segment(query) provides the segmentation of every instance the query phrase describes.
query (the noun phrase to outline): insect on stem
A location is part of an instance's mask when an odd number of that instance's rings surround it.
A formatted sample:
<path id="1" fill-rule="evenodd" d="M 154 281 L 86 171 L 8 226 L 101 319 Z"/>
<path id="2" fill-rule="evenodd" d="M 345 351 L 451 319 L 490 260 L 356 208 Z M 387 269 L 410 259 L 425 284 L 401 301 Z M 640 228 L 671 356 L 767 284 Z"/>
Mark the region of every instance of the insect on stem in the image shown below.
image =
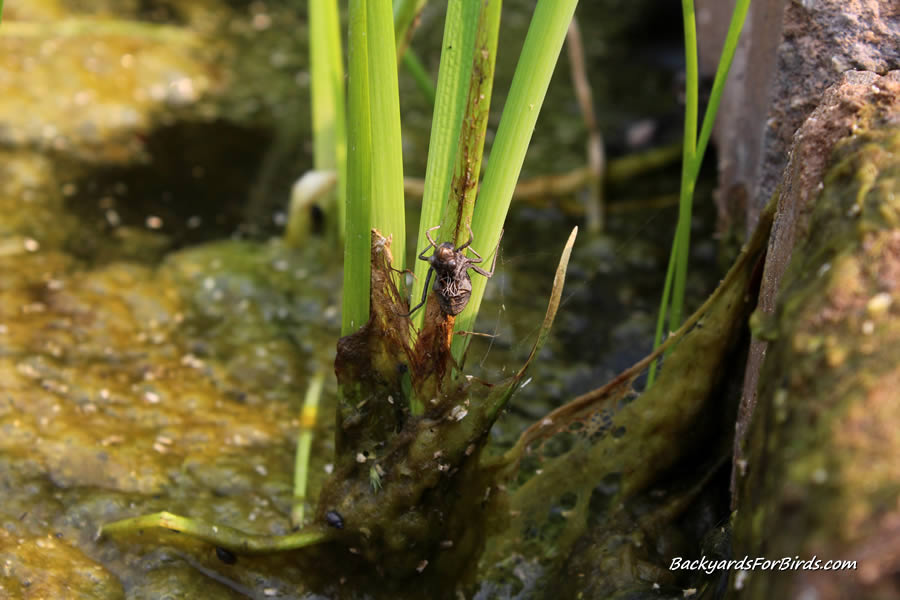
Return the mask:
<path id="1" fill-rule="evenodd" d="M 430 244 L 419 254 L 418 259 L 428 262 L 430 266 L 426 278 L 421 301 L 407 313 L 399 316 L 408 317 L 425 304 L 427 298 L 428 288 L 432 275 L 437 274 L 433 289 L 436 293 L 440 307 L 443 313 L 450 316 L 456 316 L 464 310 L 471 296 L 472 285 L 468 271 L 470 269 L 487 278 L 493 276 L 500 242 L 503 234 L 502 230 L 494 251 L 490 270 L 487 271 L 476 265 L 484 260 L 470 245 L 475 240 L 471 227 L 467 225 L 469 240 L 455 249 L 451 242 L 444 242 L 438 245 L 429 234 L 440 227 L 439 225 L 426 230 L 426 236 Z M 471 259 L 465 255 L 466 248 L 476 257 Z M 435 249 L 430 256 L 424 256 L 430 247 Z"/>

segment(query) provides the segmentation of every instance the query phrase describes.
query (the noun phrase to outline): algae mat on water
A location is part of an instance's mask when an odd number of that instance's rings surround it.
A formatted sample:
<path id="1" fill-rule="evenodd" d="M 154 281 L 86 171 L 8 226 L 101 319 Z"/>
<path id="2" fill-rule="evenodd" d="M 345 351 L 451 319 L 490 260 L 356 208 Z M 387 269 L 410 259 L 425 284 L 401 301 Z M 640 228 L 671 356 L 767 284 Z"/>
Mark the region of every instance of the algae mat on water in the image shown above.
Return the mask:
<path id="1" fill-rule="evenodd" d="M 338 279 L 308 266 L 308 256 L 281 246 L 226 242 L 173 254 L 157 269 L 122 262 L 86 271 L 71 258 L 52 250 L 0 256 L 0 487 L 0 597 L 66 598 L 244 597 L 235 590 L 294 596 L 301 592 L 301 559 L 244 560 L 234 567 L 219 561 L 211 547 L 160 536 L 165 546 L 94 540 L 99 525 L 123 516 L 169 508 L 254 531 L 278 534 L 289 528 L 292 461 L 298 414 L 295 407 L 316 356 L 330 345 L 338 326 L 336 311 L 327 309 Z M 317 455 L 328 456 L 328 435 L 317 436 Z M 318 316 L 300 321 L 291 315 Z"/>

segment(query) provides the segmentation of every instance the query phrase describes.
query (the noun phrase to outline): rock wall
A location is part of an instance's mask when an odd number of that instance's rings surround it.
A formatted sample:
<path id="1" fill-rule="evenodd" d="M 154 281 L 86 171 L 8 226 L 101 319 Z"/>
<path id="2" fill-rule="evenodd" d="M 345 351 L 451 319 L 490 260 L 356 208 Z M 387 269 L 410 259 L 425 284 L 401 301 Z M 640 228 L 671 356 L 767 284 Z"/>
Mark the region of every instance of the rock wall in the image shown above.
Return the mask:
<path id="1" fill-rule="evenodd" d="M 822 99 L 823 92 L 849 70 L 869 71 L 882 75 L 900 67 L 900 4 L 892 0 L 753 0 L 719 113 L 716 134 L 719 153 L 720 185 L 717 199 L 721 229 L 743 221 L 746 233 L 752 231 L 760 212 L 775 190 L 785 168 L 794 134 Z M 713 0 L 698 1 L 697 16 L 702 55 L 701 62 L 709 73 L 714 70 L 719 48 L 729 19 L 733 2 L 720 3 Z"/>
<path id="2" fill-rule="evenodd" d="M 900 567 L 900 473 L 898 469 L 900 404 L 897 352 L 900 342 L 900 71 L 882 77 L 870 72 L 849 72 L 825 93 L 822 102 L 795 135 L 791 158 L 780 187 L 778 210 L 770 242 L 759 307 L 752 323 L 755 337 L 736 443 L 734 556 L 856 561 L 852 569 L 836 571 L 798 569 L 785 572 L 746 571 L 733 573 L 730 592 L 735 598 L 900 598 L 895 575 Z M 762 363 L 758 381 L 753 370 Z"/>

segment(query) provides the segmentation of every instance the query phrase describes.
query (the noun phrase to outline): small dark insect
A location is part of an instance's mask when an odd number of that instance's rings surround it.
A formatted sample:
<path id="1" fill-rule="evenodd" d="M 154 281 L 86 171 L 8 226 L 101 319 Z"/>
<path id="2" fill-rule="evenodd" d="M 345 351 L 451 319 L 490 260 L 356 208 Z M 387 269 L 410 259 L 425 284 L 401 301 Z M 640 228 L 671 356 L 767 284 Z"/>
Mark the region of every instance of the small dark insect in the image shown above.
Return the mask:
<path id="1" fill-rule="evenodd" d="M 328 525 L 335 528 L 340 529 L 344 529 L 344 522 L 342 517 L 337 511 L 333 510 L 328 510 L 325 515 L 325 519 Z"/>
<path id="2" fill-rule="evenodd" d="M 233 565 L 237 562 L 237 558 L 233 553 L 226 549 L 221 547 L 216 547 L 215 551 L 217 556 L 219 560 L 225 564 L 229 565 Z"/>
<path id="3" fill-rule="evenodd" d="M 441 226 L 436 226 L 426 230 L 426 236 L 430 244 L 418 257 L 430 264 L 426 279 L 421 301 L 407 313 L 400 316 L 409 316 L 426 303 L 429 283 L 434 272 L 438 275 L 433 287 L 437 295 L 441 310 L 447 315 L 456 316 L 464 310 L 470 298 L 472 286 L 468 272 L 469 268 L 489 279 L 494 272 L 500 240 L 498 240 L 490 270 L 486 271 L 474 264 L 482 263 L 482 258 L 470 245 L 474 238 L 471 227 L 467 226 L 470 237 L 466 243 L 455 249 L 451 241 L 437 245 L 429 234 Z M 464 251 L 467 247 L 477 258 L 466 258 Z M 429 257 L 423 256 L 429 248 L 434 248 L 434 252 Z"/>

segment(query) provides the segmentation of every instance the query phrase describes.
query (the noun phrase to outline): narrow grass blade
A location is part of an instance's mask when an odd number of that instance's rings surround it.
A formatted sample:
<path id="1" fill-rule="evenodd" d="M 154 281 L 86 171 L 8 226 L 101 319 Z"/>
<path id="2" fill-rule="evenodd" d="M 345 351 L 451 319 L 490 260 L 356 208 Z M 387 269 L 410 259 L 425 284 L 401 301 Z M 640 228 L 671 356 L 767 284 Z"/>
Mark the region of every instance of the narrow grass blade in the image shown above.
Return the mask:
<path id="1" fill-rule="evenodd" d="M 475 239 L 482 248 L 493 248 L 498 242 L 529 143 L 555 66 L 578 0 L 539 0 L 535 9 L 493 145 L 473 218 L 473 228 Z M 474 276 L 472 293 L 467 307 L 456 319 L 456 331 L 472 331 L 486 285 L 486 279 Z M 461 360 L 471 336 L 456 336 L 453 342 L 453 355 L 457 362 Z"/>
<path id="2" fill-rule="evenodd" d="M 693 126 L 689 123 L 691 116 L 691 89 L 695 95 L 693 101 L 696 106 L 697 84 L 696 65 L 696 35 L 693 31 L 693 8 L 690 0 L 683 0 L 685 24 L 686 54 L 688 67 L 687 86 L 688 93 L 686 107 L 684 151 L 679 218 L 663 292 L 654 343 L 654 349 L 660 345 L 673 281 L 681 281 L 674 285 L 675 289 L 669 321 L 670 329 L 676 328 L 680 324 L 689 249 L 689 235 L 691 207 L 694 188 L 711 134 L 723 91 L 749 7 L 750 0 L 738 0 L 734 9 L 717 69 L 710 98 L 704 117 L 699 137 L 693 148 L 693 156 L 688 158 L 689 134 L 694 137 L 696 126 L 696 107 L 693 110 Z M 653 361 L 648 376 L 648 387 L 654 383 L 657 363 Z M 693 67 L 693 86 L 691 73 Z"/>
<path id="3" fill-rule="evenodd" d="M 559 307 L 564 286 L 567 267 L 578 231 L 576 226 L 572 231 L 563 250 L 554 278 L 551 294 L 545 316 L 532 349 L 526 362 L 499 396 L 494 400 L 495 404 L 491 408 L 490 418 L 495 418 L 498 412 L 505 406 L 512 394 L 519 386 L 530 364 L 537 356 L 548 338 Z"/>
<path id="4" fill-rule="evenodd" d="M 699 138 L 692 172 L 693 178 L 697 178 L 711 134 L 724 88 L 750 4 L 750 0 L 738 0 L 733 11 L 726 38 L 717 68 L 712 88 L 703 121 Z"/>
<path id="5" fill-rule="evenodd" d="M 654 337 L 654 342 L 653 346 L 654 350 L 658 348 L 662 342 L 662 338 L 666 323 L 666 313 L 669 306 L 669 302 L 675 266 L 674 256 L 676 251 L 679 236 L 678 229 L 681 225 L 676 225 L 676 233 L 673 242 L 666 274 L 657 322 Z M 651 363 L 648 373 L 647 384 L 648 389 L 652 386 L 655 380 L 658 362 L 655 358 Z"/>

